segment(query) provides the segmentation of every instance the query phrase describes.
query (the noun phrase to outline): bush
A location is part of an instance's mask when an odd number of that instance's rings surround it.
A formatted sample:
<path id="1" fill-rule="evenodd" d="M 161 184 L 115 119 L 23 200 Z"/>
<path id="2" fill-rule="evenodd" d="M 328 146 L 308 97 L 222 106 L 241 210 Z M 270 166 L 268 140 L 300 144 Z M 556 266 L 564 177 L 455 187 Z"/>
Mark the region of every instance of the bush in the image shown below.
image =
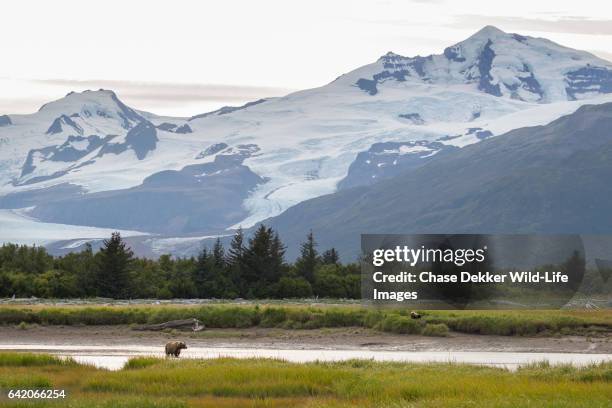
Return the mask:
<path id="1" fill-rule="evenodd" d="M 310 283 L 306 279 L 299 277 L 300 278 L 282 277 L 277 284 L 275 292 L 277 297 L 282 298 L 306 298 L 312 296 L 312 288 Z"/>
<path id="2" fill-rule="evenodd" d="M 19 324 L 22 322 L 31 323 L 35 322 L 39 322 L 31 309 L 2 308 L 0 308 L 0 322 L 3 324 Z"/>
<path id="3" fill-rule="evenodd" d="M 255 326 L 259 324 L 260 320 L 259 310 L 253 307 L 242 307 L 236 306 L 232 307 L 226 306 L 221 306 L 217 307 L 211 306 L 201 306 L 195 314 L 195 317 L 202 321 L 206 327 L 217 328 L 246 328 Z M 193 317 L 193 315 L 187 317 Z"/>
<path id="4" fill-rule="evenodd" d="M 321 316 L 322 322 L 322 327 L 339 327 L 362 326 L 364 317 L 366 311 L 363 309 L 352 309 L 332 308 L 324 309 L 324 310 Z"/>
<path id="5" fill-rule="evenodd" d="M 149 315 L 147 322 L 153 324 L 161 323 L 172 320 L 180 320 L 194 317 L 199 314 L 200 310 L 196 308 L 190 307 L 183 307 L 179 308 L 173 307 L 175 308 L 163 308 L 153 309 Z M 201 320 L 204 320 L 200 317 L 197 317 Z"/>
<path id="6" fill-rule="evenodd" d="M 382 312 L 377 310 L 378 311 L 368 311 L 365 315 L 363 321 L 363 325 L 366 327 L 370 328 L 374 328 L 383 320 L 385 316 Z"/>
<path id="7" fill-rule="evenodd" d="M 287 320 L 287 309 L 283 308 L 275 308 L 272 307 L 264 309 L 261 317 L 260 326 L 265 327 L 278 327 Z"/>
<path id="8" fill-rule="evenodd" d="M 324 265 L 317 270 L 315 274 L 315 280 L 313 289 L 316 295 L 321 297 L 338 298 L 347 298 L 346 282 L 344 278 L 338 274 L 337 267 L 336 265 Z"/>
<path id="9" fill-rule="evenodd" d="M 426 324 L 425 328 L 423 329 L 422 334 L 425 336 L 441 337 L 445 337 L 449 334 L 449 329 L 447 325 L 443 323 L 438 323 L 440 324 Z"/>
<path id="10" fill-rule="evenodd" d="M 411 319 L 410 317 L 398 315 L 399 314 L 392 314 L 387 316 L 378 324 L 376 328 L 383 331 L 395 333 L 400 334 L 420 334 L 422 331 L 425 324 L 423 321 Z"/>

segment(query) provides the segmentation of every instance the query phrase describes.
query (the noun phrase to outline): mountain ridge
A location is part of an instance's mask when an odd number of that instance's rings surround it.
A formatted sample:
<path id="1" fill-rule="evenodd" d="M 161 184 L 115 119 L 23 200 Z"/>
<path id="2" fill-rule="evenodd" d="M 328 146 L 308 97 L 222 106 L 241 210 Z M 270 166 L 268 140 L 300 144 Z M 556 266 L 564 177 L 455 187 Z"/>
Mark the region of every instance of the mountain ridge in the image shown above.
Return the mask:
<path id="1" fill-rule="evenodd" d="M 530 37 L 512 33 L 506 33 L 494 26 L 486 26 L 465 40 L 444 49 L 443 54 L 432 54 L 425 56 L 406 57 L 392 52 L 382 55 L 374 65 L 379 69 L 368 76 L 358 78 L 355 85 L 371 95 L 377 95 L 380 82 L 392 80 L 401 82 L 415 80 L 431 83 L 442 81 L 453 83 L 477 84 L 478 90 L 498 97 L 505 96 L 530 102 L 550 102 L 561 99 L 575 100 L 583 96 L 589 86 L 598 86 L 606 92 L 612 87 L 611 63 L 592 54 L 565 47 L 546 39 Z M 590 70 L 590 74 L 598 77 L 598 81 L 587 84 L 575 82 L 577 78 L 585 76 L 582 70 Z M 539 72 L 548 60 L 555 63 L 543 72 Z M 568 82 L 563 88 L 563 79 Z"/>
<path id="2" fill-rule="evenodd" d="M 372 233 L 440 233 L 444 234 L 477 233 L 515 234 L 520 233 L 562 233 L 587 234 L 610 233 L 612 228 L 608 215 L 612 191 L 607 181 L 612 175 L 612 140 L 608 131 L 612 125 L 612 103 L 595 105 L 584 105 L 575 112 L 557 119 L 547 125 L 516 129 L 503 136 L 483 141 L 432 160 L 422 166 L 371 186 L 353 188 L 300 203 L 278 216 L 264 222 L 279 231 L 292 250 L 289 256 L 295 256 L 295 247 L 310 229 L 323 247 L 335 246 L 351 259 L 357 256 L 360 235 Z"/>

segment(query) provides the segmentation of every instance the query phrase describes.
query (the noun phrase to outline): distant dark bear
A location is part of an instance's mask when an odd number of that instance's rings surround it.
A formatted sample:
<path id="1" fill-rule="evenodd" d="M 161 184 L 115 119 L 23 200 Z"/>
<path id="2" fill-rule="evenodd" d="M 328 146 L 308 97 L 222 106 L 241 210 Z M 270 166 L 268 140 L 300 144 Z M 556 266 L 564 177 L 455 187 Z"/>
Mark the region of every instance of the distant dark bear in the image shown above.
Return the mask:
<path id="1" fill-rule="evenodd" d="M 173 356 L 178 358 L 182 349 L 187 349 L 186 343 L 185 342 L 177 341 L 171 341 L 173 342 L 168 342 L 165 347 L 165 352 L 167 357 L 168 356 L 173 355 Z"/>
<path id="2" fill-rule="evenodd" d="M 419 312 L 412 311 L 410 314 L 411 318 L 414 319 L 419 319 L 421 318 L 421 314 L 417 313 Z"/>

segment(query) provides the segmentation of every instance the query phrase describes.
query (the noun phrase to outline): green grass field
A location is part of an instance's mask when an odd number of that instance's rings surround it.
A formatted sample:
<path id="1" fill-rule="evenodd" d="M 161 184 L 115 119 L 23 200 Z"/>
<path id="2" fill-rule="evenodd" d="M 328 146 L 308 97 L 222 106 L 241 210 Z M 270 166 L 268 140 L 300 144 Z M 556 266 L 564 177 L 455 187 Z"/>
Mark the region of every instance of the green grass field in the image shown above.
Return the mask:
<path id="1" fill-rule="evenodd" d="M 570 334 L 599 335 L 612 333 L 612 310 L 485 310 L 463 311 L 420 311 L 424 318 L 413 321 L 409 316 L 410 310 L 377 310 L 355 305 L 310 306 L 306 305 L 216 305 L 195 306 L 174 305 L 94 306 L 4 306 L 0 307 L 0 325 L 26 325 L 31 324 L 54 325 L 125 325 L 161 322 L 196 317 L 209 328 L 237 328 L 264 327 L 290 329 L 310 329 L 340 327 L 364 327 L 382 331 L 404 334 L 444 335 L 449 331 L 488 335 L 547 335 Z"/>
<path id="2" fill-rule="evenodd" d="M 451 364 L 421 364 L 379 363 L 357 360 L 338 363 L 319 363 L 297 364 L 275 360 L 239 359 L 189 360 L 142 358 L 130 360 L 123 370 L 108 371 L 45 355 L 0 353 L 0 405 L 14 407 L 38 406 L 67 407 L 346 407 L 535 407 L 610 407 L 612 402 L 612 363 L 580 368 L 565 366 L 553 367 L 543 364 L 524 367 L 513 373 L 503 369 Z M 66 389 L 67 399 L 57 401 L 7 400 L 7 389 Z"/>

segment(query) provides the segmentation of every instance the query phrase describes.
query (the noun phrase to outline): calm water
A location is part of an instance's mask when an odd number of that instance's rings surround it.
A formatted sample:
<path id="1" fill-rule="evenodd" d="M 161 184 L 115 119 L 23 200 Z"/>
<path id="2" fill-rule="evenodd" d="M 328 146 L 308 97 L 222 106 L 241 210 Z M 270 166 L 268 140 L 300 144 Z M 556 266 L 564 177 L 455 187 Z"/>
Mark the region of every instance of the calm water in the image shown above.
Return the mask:
<path id="1" fill-rule="evenodd" d="M 338 361 L 352 359 L 369 359 L 379 361 L 423 362 L 451 362 L 502 367 L 515 370 L 518 366 L 536 362 L 547 361 L 552 364 L 561 364 L 584 365 L 605 361 L 612 361 L 612 355 L 608 354 L 498 352 L 470 352 L 454 351 L 450 352 L 432 351 L 418 352 L 396 351 L 317 349 L 312 350 L 298 349 L 227 348 L 204 348 L 194 347 L 183 351 L 180 358 L 212 358 L 223 357 L 246 358 L 270 358 L 281 359 L 293 362 Z M 98 367 L 113 370 L 121 369 L 129 358 L 137 356 L 164 356 L 163 348 L 137 345 L 129 346 L 89 346 L 23 345 L 16 344 L 12 345 L 0 345 L 0 350 L 7 350 L 50 353 L 61 356 L 69 356 L 80 362 L 94 365 Z"/>

